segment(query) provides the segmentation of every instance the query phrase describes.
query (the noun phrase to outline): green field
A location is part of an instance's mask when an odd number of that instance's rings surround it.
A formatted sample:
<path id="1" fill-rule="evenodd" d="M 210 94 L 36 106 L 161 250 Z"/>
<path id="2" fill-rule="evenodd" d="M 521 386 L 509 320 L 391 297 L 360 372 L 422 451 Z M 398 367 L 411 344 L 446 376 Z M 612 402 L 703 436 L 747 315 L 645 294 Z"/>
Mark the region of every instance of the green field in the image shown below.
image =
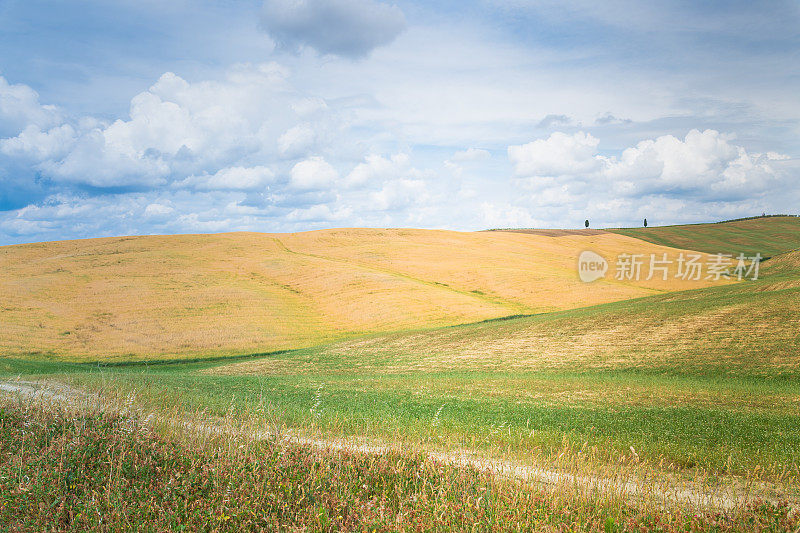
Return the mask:
<path id="1" fill-rule="evenodd" d="M 244 358 L 133 364 L 71 363 L 53 359 L 0 359 L 0 373 L 5 379 L 48 380 L 91 391 L 119 404 L 133 402 L 143 411 L 174 419 L 198 417 L 214 420 L 247 419 L 298 437 L 400 445 L 404 450 L 445 453 L 467 450 L 476 456 L 595 476 L 627 475 L 634 479 L 648 478 L 660 486 L 688 482 L 715 487 L 726 486 L 738 494 L 800 502 L 800 252 L 779 253 L 800 244 L 800 219 L 772 218 L 674 229 L 659 243 L 706 251 L 755 251 L 774 256 L 763 264 L 760 280 L 650 296 L 577 309 L 449 327 L 376 334 L 313 347 Z"/>
<path id="2" fill-rule="evenodd" d="M 764 258 L 794 250 L 800 249 L 800 218 L 791 216 L 768 216 L 709 224 L 700 224 L 636 228 L 629 228 L 608 230 L 616 233 L 637 238 L 661 245 L 700 251 L 712 254 L 720 253 L 737 255 L 741 253 L 750 256 L 760 253 Z"/>

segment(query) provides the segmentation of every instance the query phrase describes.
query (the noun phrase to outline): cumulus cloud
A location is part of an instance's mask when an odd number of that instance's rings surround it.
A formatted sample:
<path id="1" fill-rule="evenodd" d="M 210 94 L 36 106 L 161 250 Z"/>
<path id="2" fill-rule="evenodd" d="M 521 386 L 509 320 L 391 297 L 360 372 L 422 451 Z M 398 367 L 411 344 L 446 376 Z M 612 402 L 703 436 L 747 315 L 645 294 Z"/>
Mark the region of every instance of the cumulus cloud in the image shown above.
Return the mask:
<path id="1" fill-rule="evenodd" d="M 572 135 L 556 132 L 546 139 L 540 139 L 524 145 L 510 146 L 508 150 L 509 158 L 518 177 L 533 179 L 546 186 L 555 184 L 559 181 L 568 183 L 572 179 L 601 183 L 618 195 L 627 196 L 654 194 L 683 194 L 688 193 L 721 199 L 735 199 L 764 191 L 780 172 L 773 163 L 783 157 L 779 154 L 748 154 L 745 149 L 732 143 L 733 139 L 715 130 L 690 130 L 683 140 L 670 135 L 642 141 L 622 151 L 620 157 L 606 157 L 598 153 L 599 140 L 587 133 L 579 132 Z"/>
<path id="2" fill-rule="evenodd" d="M 513 206 L 533 210 L 539 220 L 570 220 L 576 224 L 586 218 L 611 226 L 625 225 L 644 217 L 655 223 L 693 222 L 734 217 L 791 208 L 793 201 L 783 197 L 783 191 L 796 198 L 787 185 L 792 179 L 792 160 L 776 152 L 754 153 L 736 144 L 734 138 L 714 130 L 690 130 L 683 138 L 667 135 L 641 141 L 614 156 L 601 155 L 597 138 L 581 132 L 573 135 L 555 133 L 548 138 L 509 148 L 509 159 L 513 166 L 520 190 L 524 192 Z M 523 220 L 518 217 L 507 217 L 506 221 Z M 486 218 L 499 222 L 503 217 Z"/>
<path id="3" fill-rule="evenodd" d="M 404 173 L 410 170 L 410 160 L 408 154 L 402 153 L 392 155 L 388 158 L 375 154 L 371 154 L 367 155 L 364 162 L 358 164 L 345 178 L 345 184 L 349 186 L 359 186 L 373 182 L 398 178 Z"/>
<path id="4" fill-rule="evenodd" d="M 557 132 L 508 148 L 508 159 L 494 157 L 473 139 L 454 152 L 449 143 L 423 147 L 374 113 L 375 100 L 358 97 L 325 100 L 293 88 L 287 70 L 275 64 L 235 66 L 217 80 L 191 82 L 168 72 L 131 100 L 129 115 L 113 121 L 63 115 L 58 109 L 41 104 L 31 88 L 0 84 L 8 103 L 12 97 L 21 107 L 7 136 L 0 138 L 0 240 L 7 242 L 121 234 L 250 230 L 293 231 L 333 225 L 393 226 L 401 224 L 462 229 L 501 226 L 571 226 L 589 217 L 596 226 L 630 223 L 645 217 L 657 223 L 656 212 L 668 222 L 731 217 L 790 208 L 800 199 L 786 186 L 797 173 L 798 161 L 773 151 L 748 151 L 732 137 L 713 130 L 691 130 L 683 138 L 666 135 L 629 143 L 627 150 L 603 152 L 600 144 L 619 141 L 584 132 Z M 11 124 L 6 104 L 3 125 Z"/>
<path id="5" fill-rule="evenodd" d="M 374 0 L 265 0 L 262 10 L 261 25 L 282 48 L 296 50 L 307 45 L 322 54 L 332 54 L 356 58 L 368 55 L 374 48 L 391 43 L 404 29 L 406 24 L 404 14 L 397 6 Z"/>
<path id="6" fill-rule="evenodd" d="M 28 86 L 23 84 L 10 84 L 4 77 L 0 76 L 0 137 L 14 136 L 28 126 L 35 126 L 41 129 L 48 129 L 60 124 L 62 120 L 61 115 L 57 108 L 51 105 L 40 105 L 38 93 Z"/>
<path id="7" fill-rule="evenodd" d="M 328 163 L 323 157 L 315 156 L 295 164 L 291 170 L 290 186 L 296 189 L 303 190 L 321 189 L 332 185 L 334 181 L 338 179 L 338 173 L 335 168 Z"/>
<path id="8" fill-rule="evenodd" d="M 508 155 L 517 176 L 524 177 L 574 175 L 596 172 L 602 165 L 603 159 L 597 155 L 598 139 L 587 133 L 579 132 L 572 135 L 560 132 L 554 132 L 546 139 L 539 139 L 523 145 L 513 145 L 508 147 Z"/>
<path id="9" fill-rule="evenodd" d="M 134 151 L 130 145 L 115 143 L 109 140 L 101 129 L 95 129 L 78 138 L 66 157 L 60 160 L 47 160 L 40 165 L 45 174 L 59 181 L 77 184 L 84 184 L 99 188 L 120 187 L 156 186 L 165 184 L 171 171 L 168 162 L 155 150 Z"/>
<path id="10" fill-rule="evenodd" d="M 666 193 L 677 193 L 693 191 L 723 199 L 731 195 L 747 195 L 763 191 L 777 172 L 768 156 L 747 153 L 745 149 L 732 143 L 732 139 L 714 130 L 690 130 L 683 140 L 670 135 L 662 136 L 652 140 L 641 141 L 636 146 L 624 150 L 619 158 L 608 159 L 604 174 L 616 183 L 616 189 L 621 193 L 632 195 L 657 192 Z"/>
<path id="11" fill-rule="evenodd" d="M 0 152 L 10 157 L 22 157 L 36 161 L 41 161 L 49 159 L 59 159 L 65 156 L 72 147 L 77 137 L 77 133 L 71 125 L 63 124 L 44 131 L 38 126 L 31 124 L 19 133 L 16 137 L 0 139 Z"/>
<path id="12" fill-rule="evenodd" d="M 191 83 L 172 73 L 164 73 L 153 86 L 131 99 L 129 118 L 117 120 L 110 124 L 96 123 L 86 125 L 63 160 L 49 145 L 51 140 L 33 130 L 25 130 L 17 141 L 4 143 L 3 150 L 24 150 L 45 159 L 41 166 L 44 173 L 59 181 L 88 184 L 94 187 L 137 187 L 162 185 L 166 182 L 234 164 L 246 156 L 268 151 L 292 114 L 285 70 L 275 64 L 243 65 L 233 67 L 221 81 Z M 60 135 L 66 138 L 69 131 L 65 130 Z M 47 133 L 51 138 L 57 129 Z"/>
<path id="13" fill-rule="evenodd" d="M 13 96 L 14 104 L 28 110 L 19 116 L 29 123 L 13 136 L 0 140 L 0 154 L 30 163 L 44 176 L 62 184 L 87 185 L 98 188 L 137 189 L 165 186 L 174 181 L 187 181 L 199 187 L 209 187 L 216 183 L 228 189 L 231 176 L 209 179 L 215 172 L 228 167 L 256 167 L 275 160 L 275 153 L 289 159 L 304 157 L 316 139 L 317 131 L 329 129 L 324 101 L 312 98 L 300 98 L 288 83 L 286 70 L 274 63 L 257 65 L 236 65 L 220 80 L 191 83 L 170 72 L 165 73 L 149 89 L 132 98 L 128 117 L 108 123 L 86 117 L 67 121 L 50 107 L 39 105 L 35 93 L 24 86 L 2 85 L 4 107 Z M 299 112 L 313 115 L 315 122 L 296 123 Z"/>

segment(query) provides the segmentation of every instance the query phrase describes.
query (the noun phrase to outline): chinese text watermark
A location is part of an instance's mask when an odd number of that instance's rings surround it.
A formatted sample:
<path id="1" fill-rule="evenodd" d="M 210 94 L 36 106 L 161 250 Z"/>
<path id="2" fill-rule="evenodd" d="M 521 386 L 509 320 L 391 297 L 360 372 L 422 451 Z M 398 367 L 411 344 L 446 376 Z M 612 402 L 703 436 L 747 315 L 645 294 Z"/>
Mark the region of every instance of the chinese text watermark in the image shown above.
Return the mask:
<path id="1" fill-rule="evenodd" d="M 758 279 L 761 256 L 759 252 L 754 256 L 723 254 L 705 255 L 698 253 L 681 253 L 671 256 L 666 252 L 659 254 L 637 254 L 621 253 L 615 258 L 614 279 L 620 281 L 660 280 L 665 281 L 671 278 L 686 281 L 708 281 Z M 588 283 L 605 277 L 609 269 L 609 262 L 598 253 L 588 250 L 581 253 L 578 260 L 578 270 L 580 279 Z"/>

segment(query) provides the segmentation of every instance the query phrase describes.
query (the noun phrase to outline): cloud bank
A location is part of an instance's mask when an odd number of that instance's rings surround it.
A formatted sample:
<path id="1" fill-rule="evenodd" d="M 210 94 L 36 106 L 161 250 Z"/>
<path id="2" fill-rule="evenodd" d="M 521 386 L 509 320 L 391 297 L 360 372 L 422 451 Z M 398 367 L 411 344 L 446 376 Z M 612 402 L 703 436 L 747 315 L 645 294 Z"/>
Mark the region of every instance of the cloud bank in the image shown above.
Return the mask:
<path id="1" fill-rule="evenodd" d="M 413 150 L 390 135 L 391 123 L 382 124 L 363 110 L 373 104 L 359 100 L 327 99 L 295 88 L 289 70 L 275 63 L 233 66 L 220 79 L 191 82 L 169 71 L 131 99 L 128 116 L 109 121 L 89 116 L 73 116 L 45 103 L 28 87 L 1 81 L 5 132 L 0 144 L 0 241 L 14 242 L 121 234 L 229 231 L 294 231 L 335 226 L 409 226 L 466 229 L 520 226 L 574 227 L 589 217 L 595 224 L 620 225 L 646 217 L 653 223 L 726 218 L 765 211 L 778 199 L 789 203 L 796 161 L 777 152 L 748 151 L 735 137 L 713 129 L 691 129 L 682 136 L 664 135 L 642 139 L 614 150 L 603 149 L 603 137 L 587 131 L 556 131 L 496 150 L 468 146 L 459 149 Z"/>
<path id="2" fill-rule="evenodd" d="M 539 139 L 524 145 L 510 146 L 507 151 L 516 176 L 543 183 L 555 177 L 562 184 L 577 180 L 605 183 L 616 195 L 626 197 L 658 194 L 668 196 L 701 198 L 723 200 L 735 200 L 755 197 L 780 183 L 780 162 L 788 158 L 776 153 L 748 153 L 743 147 L 735 145 L 732 138 L 714 130 L 699 131 L 695 129 L 688 132 L 683 140 L 670 135 L 644 141 L 623 150 L 620 156 L 603 156 L 598 153 L 599 139 L 582 131 L 570 135 L 557 131 L 545 139 Z"/>

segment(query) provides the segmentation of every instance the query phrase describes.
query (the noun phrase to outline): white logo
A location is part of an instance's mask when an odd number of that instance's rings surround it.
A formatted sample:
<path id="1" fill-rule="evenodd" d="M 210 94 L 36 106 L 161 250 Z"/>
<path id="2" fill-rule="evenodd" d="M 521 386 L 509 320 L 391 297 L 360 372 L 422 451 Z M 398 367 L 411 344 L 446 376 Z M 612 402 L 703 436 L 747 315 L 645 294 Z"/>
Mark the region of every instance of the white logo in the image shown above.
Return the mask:
<path id="1" fill-rule="evenodd" d="M 604 277 L 608 269 L 608 263 L 605 258 L 592 251 L 587 250 L 580 253 L 578 260 L 578 266 L 579 276 L 582 281 L 588 283 L 592 282 Z"/>

